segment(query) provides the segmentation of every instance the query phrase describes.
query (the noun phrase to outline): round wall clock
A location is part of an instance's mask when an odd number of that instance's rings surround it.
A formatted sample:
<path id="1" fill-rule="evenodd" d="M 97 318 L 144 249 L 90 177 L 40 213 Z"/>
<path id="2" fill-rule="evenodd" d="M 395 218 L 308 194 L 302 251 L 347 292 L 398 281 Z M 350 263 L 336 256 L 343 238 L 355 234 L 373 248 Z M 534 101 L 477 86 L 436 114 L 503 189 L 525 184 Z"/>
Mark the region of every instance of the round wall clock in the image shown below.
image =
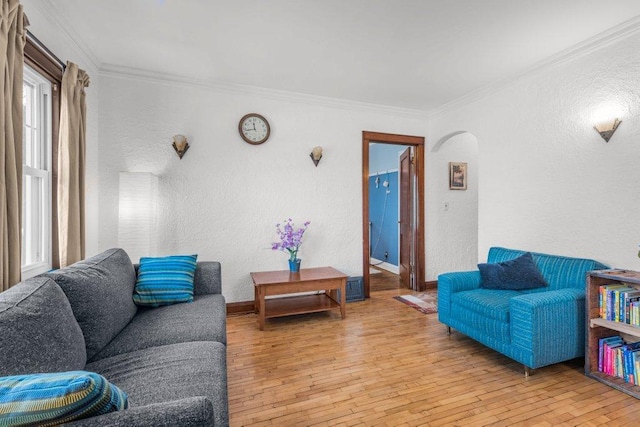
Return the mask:
<path id="1" fill-rule="evenodd" d="M 268 121 L 261 115 L 254 113 L 249 113 L 242 117 L 238 127 L 240 135 L 244 141 L 250 144 L 256 145 L 264 143 L 270 137 L 270 127 Z"/>

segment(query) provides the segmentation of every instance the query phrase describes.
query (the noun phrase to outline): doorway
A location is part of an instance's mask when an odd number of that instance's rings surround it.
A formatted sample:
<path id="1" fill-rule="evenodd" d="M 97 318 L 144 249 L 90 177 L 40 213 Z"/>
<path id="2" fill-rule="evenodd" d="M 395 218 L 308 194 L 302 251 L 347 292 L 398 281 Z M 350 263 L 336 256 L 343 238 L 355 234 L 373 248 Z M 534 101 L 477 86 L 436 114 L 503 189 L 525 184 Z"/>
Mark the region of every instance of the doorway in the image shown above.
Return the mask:
<path id="1" fill-rule="evenodd" d="M 425 290 L 424 195 L 424 137 L 402 135 L 363 131 L 363 277 L 365 296 L 370 297 L 370 272 L 369 268 L 371 251 L 370 218 L 370 175 L 369 161 L 371 144 L 388 144 L 407 147 L 400 156 L 398 176 L 400 193 L 399 222 L 399 272 L 405 285 L 417 291 Z"/>

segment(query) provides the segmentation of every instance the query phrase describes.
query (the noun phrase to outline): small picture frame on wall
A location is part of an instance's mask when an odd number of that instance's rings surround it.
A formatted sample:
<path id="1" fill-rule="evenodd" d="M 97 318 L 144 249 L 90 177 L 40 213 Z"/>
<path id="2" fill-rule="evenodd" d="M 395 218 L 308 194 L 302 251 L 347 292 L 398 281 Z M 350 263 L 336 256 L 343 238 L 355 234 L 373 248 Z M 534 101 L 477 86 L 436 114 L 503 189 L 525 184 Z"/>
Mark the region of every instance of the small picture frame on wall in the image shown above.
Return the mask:
<path id="1" fill-rule="evenodd" d="M 449 162 L 449 186 L 450 190 L 467 190 L 467 163 L 461 162 Z"/>

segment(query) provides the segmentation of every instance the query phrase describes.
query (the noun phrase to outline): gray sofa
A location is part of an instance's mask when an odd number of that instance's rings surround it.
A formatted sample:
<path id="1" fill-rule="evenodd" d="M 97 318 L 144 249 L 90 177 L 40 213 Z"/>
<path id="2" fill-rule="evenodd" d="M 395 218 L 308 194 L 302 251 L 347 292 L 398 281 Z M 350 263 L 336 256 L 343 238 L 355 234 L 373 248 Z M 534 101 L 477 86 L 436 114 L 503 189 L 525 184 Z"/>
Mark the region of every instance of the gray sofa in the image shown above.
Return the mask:
<path id="1" fill-rule="evenodd" d="M 132 299 L 136 278 L 136 268 L 122 249 L 112 249 L 65 268 L 22 282 L 0 294 L 0 376 L 34 373 L 84 370 L 99 373 L 129 395 L 129 409 L 69 423 L 74 426 L 228 426 L 228 409 L 226 355 L 226 306 L 221 291 L 221 270 L 218 262 L 198 262 L 195 274 L 193 302 L 153 308 L 136 307 Z"/>

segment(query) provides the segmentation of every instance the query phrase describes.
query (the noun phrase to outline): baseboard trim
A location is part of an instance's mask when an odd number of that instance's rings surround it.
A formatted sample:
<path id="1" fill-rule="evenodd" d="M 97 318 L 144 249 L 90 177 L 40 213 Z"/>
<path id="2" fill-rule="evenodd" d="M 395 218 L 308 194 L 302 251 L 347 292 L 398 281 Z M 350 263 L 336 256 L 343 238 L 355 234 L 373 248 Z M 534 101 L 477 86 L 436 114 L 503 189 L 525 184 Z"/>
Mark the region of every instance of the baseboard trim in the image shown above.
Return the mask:
<path id="1" fill-rule="evenodd" d="M 376 259 L 374 258 L 370 258 L 370 266 L 373 266 L 390 272 L 394 274 L 399 274 L 399 266 L 394 265 L 381 260 Z"/>
<path id="2" fill-rule="evenodd" d="M 227 315 L 238 314 L 255 313 L 255 308 L 254 301 L 243 301 L 239 302 L 226 303 L 226 307 Z"/>
<path id="3" fill-rule="evenodd" d="M 255 309 L 254 301 L 243 301 L 239 302 L 234 302 L 226 304 L 227 315 L 241 314 L 254 313 Z M 424 286 L 422 290 L 432 290 L 437 289 L 437 280 L 433 281 L 428 281 L 424 282 Z"/>
<path id="4" fill-rule="evenodd" d="M 437 280 L 433 280 L 435 281 L 426 281 L 424 285 L 425 289 L 437 289 L 437 284 L 438 284 Z"/>

